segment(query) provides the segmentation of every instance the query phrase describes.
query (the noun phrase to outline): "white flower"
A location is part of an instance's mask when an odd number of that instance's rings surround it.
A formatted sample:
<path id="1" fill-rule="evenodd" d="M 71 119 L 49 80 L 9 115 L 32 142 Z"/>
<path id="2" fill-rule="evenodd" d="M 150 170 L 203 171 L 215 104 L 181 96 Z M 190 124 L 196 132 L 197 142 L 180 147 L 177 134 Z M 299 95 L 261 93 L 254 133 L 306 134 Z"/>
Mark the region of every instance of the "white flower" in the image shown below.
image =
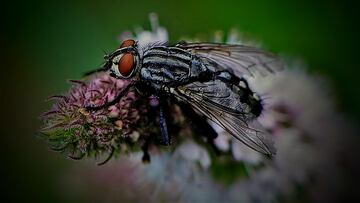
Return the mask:
<path id="1" fill-rule="evenodd" d="M 190 140 L 187 140 L 177 148 L 174 154 L 174 156 L 178 155 L 181 156 L 182 159 L 186 159 L 186 160 L 195 162 L 199 162 L 201 166 L 205 169 L 209 168 L 209 167 L 211 163 L 210 157 L 207 150 L 194 142 Z"/>
<path id="2" fill-rule="evenodd" d="M 214 141 L 214 143 L 218 149 L 224 152 L 228 152 L 231 148 L 231 152 L 235 160 L 239 161 L 243 161 L 247 163 L 248 164 L 255 165 L 259 164 L 262 160 L 263 158 L 259 153 L 248 147 L 236 139 L 234 138 L 222 128 L 218 125 L 212 121 L 208 120 L 209 123 L 213 128 L 218 135 L 218 136 Z"/>
<path id="3" fill-rule="evenodd" d="M 260 163 L 263 159 L 263 157 L 257 152 L 250 148 L 246 146 L 242 143 L 237 140 L 235 140 L 233 139 L 231 143 L 232 149 L 232 154 L 235 160 L 239 161 L 243 161 L 247 163 L 247 164 L 256 165 Z"/>
<path id="4" fill-rule="evenodd" d="M 225 130 L 215 123 L 213 121 L 209 120 L 208 121 L 208 122 L 218 135 L 218 136 L 214 141 L 214 142 L 218 149 L 224 152 L 228 151 L 230 148 L 231 135 L 228 134 Z"/>
<path id="5" fill-rule="evenodd" d="M 151 25 L 151 30 L 149 31 L 145 30 L 144 31 L 142 27 L 138 27 L 135 31 L 135 36 L 131 31 L 127 31 L 122 34 L 119 38 L 121 42 L 124 40 L 129 39 L 129 38 L 137 40 L 140 47 L 157 42 L 168 42 L 168 34 L 167 30 L 163 27 L 159 26 L 158 18 L 157 14 L 151 12 L 149 16 Z"/>

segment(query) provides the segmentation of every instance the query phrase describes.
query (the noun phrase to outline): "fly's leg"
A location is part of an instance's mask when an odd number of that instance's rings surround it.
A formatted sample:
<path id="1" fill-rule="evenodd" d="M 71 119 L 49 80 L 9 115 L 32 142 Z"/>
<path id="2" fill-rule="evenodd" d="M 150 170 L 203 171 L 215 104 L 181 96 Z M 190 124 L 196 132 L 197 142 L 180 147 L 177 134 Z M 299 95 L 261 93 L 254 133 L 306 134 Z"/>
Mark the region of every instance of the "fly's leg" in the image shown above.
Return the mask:
<path id="1" fill-rule="evenodd" d="M 97 68 L 99 69 L 92 70 L 84 73 L 83 76 L 84 77 L 86 77 L 96 73 L 107 71 L 103 68 Z"/>
<path id="2" fill-rule="evenodd" d="M 106 101 L 104 104 L 98 106 L 94 105 L 91 105 L 84 107 L 88 110 L 98 110 L 108 107 L 117 103 L 121 100 L 121 98 L 127 94 L 130 89 L 134 84 L 135 83 L 130 83 L 130 84 L 126 86 L 123 90 L 121 90 L 115 98 L 115 99 L 109 102 Z"/>
<path id="3" fill-rule="evenodd" d="M 197 113 L 191 108 L 189 108 L 186 104 L 180 103 L 179 104 L 180 106 L 182 111 L 187 118 L 191 118 L 191 122 L 193 122 L 193 126 L 197 126 L 194 129 L 195 133 L 198 134 L 202 135 L 206 138 L 206 142 L 213 148 L 216 154 L 220 154 L 219 150 L 216 146 L 214 142 L 218 135 L 215 130 L 211 127 L 206 118 L 207 117 L 202 116 Z"/>
<path id="4" fill-rule="evenodd" d="M 162 141 L 161 139 L 162 144 L 166 145 L 166 146 L 170 145 L 170 137 L 167 124 L 166 118 L 166 114 L 165 109 L 166 111 L 166 106 L 163 101 L 162 102 L 160 98 L 160 103 L 159 120 L 160 128 L 162 136 Z"/>
<path id="5" fill-rule="evenodd" d="M 148 151 L 149 145 L 149 139 L 146 139 L 145 143 L 143 144 L 141 148 L 143 152 L 142 161 L 144 163 L 150 163 L 150 155 Z"/>

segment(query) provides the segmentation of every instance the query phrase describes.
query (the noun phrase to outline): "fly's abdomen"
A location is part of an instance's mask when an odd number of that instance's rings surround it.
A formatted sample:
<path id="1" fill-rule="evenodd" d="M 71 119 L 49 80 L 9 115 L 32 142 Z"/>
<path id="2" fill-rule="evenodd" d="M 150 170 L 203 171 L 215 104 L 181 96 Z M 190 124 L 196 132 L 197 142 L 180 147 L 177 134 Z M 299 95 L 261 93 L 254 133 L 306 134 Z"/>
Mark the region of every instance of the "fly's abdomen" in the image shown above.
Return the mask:
<path id="1" fill-rule="evenodd" d="M 238 97 L 238 101 L 243 104 L 242 105 L 242 111 L 244 111 L 248 113 L 253 115 L 253 117 L 257 117 L 262 113 L 263 109 L 262 101 L 260 97 L 254 92 L 250 89 L 249 85 L 245 79 L 243 78 L 239 78 L 232 74 L 226 71 L 219 71 L 221 72 L 217 72 L 215 77 L 220 80 L 232 87 L 231 89 Z"/>
<path id="2" fill-rule="evenodd" d="M 263 110 L 263 107 L 261 98 L 249 88 L 247 83 L 245 83 L 243 79 L 239 82 L 239 85 L 232 88 L 236 89 L 239 95 L 240 99 L 241 102 L 245 104 L 249 107 L 249 112 L 255 116 L 256 117 L 260 116 Z"/>

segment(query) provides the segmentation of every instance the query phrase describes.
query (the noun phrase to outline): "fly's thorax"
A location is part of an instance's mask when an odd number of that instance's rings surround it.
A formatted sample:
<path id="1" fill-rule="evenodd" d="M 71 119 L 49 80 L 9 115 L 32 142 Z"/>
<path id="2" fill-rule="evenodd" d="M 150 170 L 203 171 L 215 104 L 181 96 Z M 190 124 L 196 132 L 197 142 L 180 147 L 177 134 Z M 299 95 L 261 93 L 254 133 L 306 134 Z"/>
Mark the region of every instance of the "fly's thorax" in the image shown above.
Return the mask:
<path id="1" fill-rule="evenodd" d="M 140 71 L 140 76 L 142 80 L 149 81 L 153 83 L 160 84 L 177 82 L 181 82 L 187 79 L 191 73 L 192 55 L 188 52 L 179 48 L 175 47 L 157 46 L 149 49 L 144 52 L 142 62 L 142 67 Z"/>
<path id="2" fill-rule="evenodd" d="M 192 63 L 190 69 L 190 77 L 194 78 L 198 78 L 201 81 L 206 81 L 212 78 L 213 78 L 214 72 L 215 71 L 210 70 L 208 66 L 199 58 L 197 56 L 193 55 L 192 58 Z"/>

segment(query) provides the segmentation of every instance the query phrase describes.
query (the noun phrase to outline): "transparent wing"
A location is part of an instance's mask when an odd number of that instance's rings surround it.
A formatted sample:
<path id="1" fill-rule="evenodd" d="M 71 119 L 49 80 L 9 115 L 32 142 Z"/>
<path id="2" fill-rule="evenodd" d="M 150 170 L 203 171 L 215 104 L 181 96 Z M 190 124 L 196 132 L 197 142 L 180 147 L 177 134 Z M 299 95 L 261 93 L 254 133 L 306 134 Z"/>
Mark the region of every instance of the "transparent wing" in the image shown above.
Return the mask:
<path id="1" fill-rule="evenodd" d="M 253 75 L 256 71 L 265 76 L 268 73 L 273 73 L 282 69 L 283 67 L 283 63 L 281 59 L 273 54 L 269 53 L 258 48 L 241 45 L 235 45 L 212 43 L 185 43 L 183 42 L 176 45 L 177 47 L 189 50 L 198 56 L 208 61 L 217 67 L 233 71 L 235 75 L 241 76 L 245 74 Z"/>
<path id="2" fill-rule="evenodd" d="M 222 127 L 234 137 L 249 147 L 263 154 L 271 156 L 271 155 L 275 154 L 275 149 L 271 137 L 263 131 L 262 131 L 260 126 L 243 111 L 241 109 L 241 104 L 238 104 L 240 100 L 233 97 L 235 93 L 222 81 L 216 80 L 216 81 L 208 82 L 212 84 L 207 84 L 199 82 L 195 82 L 184 86 L 179 87 L 173 91 L 173 93 L 177 99 L 189 104 L 195 109 Z M 250 126 L 250 123 L 256 126 Z"/>

